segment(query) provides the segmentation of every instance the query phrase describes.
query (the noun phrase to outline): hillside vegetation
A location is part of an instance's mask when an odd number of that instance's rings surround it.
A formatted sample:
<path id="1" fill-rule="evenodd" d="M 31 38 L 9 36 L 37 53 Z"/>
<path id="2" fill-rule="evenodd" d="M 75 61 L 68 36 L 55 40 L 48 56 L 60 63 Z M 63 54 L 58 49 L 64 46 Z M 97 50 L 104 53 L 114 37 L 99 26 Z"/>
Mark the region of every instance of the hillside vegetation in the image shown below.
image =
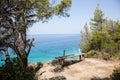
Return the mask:
<path id="1" fill-rule="evenodd" d="M 82 38 L 79 44 L 82 49 L 82 52 L 86 53 L 85 57 L 90 57 L 101 58 L 106 60 L 111 59 L 120 59 L 120 21 L 115 21 L 110 19 L 104 18 L 104 14 L 102 10 L 101 10 L 98 5 L 95 10 L 93 18 L 90 21 L 90 28 L 86 23 L 84 27 L 84 31 L 81 31 L 81 34 Z"/>

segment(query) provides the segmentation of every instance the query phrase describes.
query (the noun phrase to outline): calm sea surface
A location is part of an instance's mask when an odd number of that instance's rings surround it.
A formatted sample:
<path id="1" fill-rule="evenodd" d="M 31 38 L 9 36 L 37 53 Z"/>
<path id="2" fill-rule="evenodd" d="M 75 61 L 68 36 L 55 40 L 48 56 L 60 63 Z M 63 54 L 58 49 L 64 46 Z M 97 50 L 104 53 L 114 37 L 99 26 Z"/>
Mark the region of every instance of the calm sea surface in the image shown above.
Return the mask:
<path id="1" fill-rule="evenodd" d="M 63 54 L 63 50 L 67 51 L 66 52 L 66 55 L 77 53 L 81 52 L 80 51 L 80 49 L 78 43 L 80 40 L 80 35 L 78 34 L 42 34 L 38 35 L 28 35 L 27 38 L 30 38 L 34 37 L 35 39 L 33 43 L 34 47 L 31 48 L 31 51 L 29 55 L 28 60 L 30 62 L 45 62 L 50 61 L 55 59 L 55 57 L 60 56 L 64 55 Z M 14 55 L 15 54 L 11 55 L 14 56 Z"/>

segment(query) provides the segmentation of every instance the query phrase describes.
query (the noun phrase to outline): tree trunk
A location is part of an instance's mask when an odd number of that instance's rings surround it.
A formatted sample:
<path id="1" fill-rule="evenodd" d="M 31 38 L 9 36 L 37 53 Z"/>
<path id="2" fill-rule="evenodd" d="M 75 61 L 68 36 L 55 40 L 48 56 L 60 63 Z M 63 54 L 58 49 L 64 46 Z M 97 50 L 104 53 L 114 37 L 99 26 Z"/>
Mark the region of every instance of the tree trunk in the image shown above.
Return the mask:
<path id="1" fill-rule="evenodd" d="M 8 47 L 5 47 L 5 54 L 6 58 L 5 62 L 8 63 L 10 61 L 10 57 L 8 51 Z"/>
<path id="2" fill-rule="evenodd" d="M 22 61 L 22 65 L 20 65 L 24 68 L 26 68 L 28 65 L 28 56 L 25 54 L 26 55 L 22 56 L 21 61 Z"/>
<path id="3" fill-rule="evenodd" d="M 24 41 L 24 39 L 19 39 L 19 37 L 17 41 L 16 39 L 16 45 L 15 49 L 16 47 L 16 52 L 18 56 L 21 63 L 21 66 L 24 68 L 26 68 L 28 64 L 28 56 L 31 49 L 32 43 L 34 39 L 35 38 L 30 39 L 28 42 L 27 41 Z M 28 43 L 24 43 L 26 42 L 27 42 Z M 26 48 L 26 46 L 27 46 L 27 47 Z"/>

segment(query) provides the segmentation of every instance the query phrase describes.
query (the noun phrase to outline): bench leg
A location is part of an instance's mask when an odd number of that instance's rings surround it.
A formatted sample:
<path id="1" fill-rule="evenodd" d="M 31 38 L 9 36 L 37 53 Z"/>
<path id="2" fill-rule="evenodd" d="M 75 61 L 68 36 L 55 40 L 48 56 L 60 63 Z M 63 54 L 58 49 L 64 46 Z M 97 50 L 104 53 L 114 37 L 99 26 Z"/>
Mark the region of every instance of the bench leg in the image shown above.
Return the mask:
<path id="1" fill-rule="evenodd" d="M 81 54 L 79 57 L 79 61 L 81 61 Z"/>

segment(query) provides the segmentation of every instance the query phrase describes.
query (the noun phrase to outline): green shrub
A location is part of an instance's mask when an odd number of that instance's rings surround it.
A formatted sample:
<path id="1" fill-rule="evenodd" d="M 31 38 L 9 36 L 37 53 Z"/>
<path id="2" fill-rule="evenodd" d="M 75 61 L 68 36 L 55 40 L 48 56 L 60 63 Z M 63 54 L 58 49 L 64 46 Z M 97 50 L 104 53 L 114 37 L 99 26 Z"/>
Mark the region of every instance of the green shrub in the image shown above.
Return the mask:
<path id="1" fill-rule="evenodd" d="M 91 58 L 95 57 L 96 53 L 97 54 L 95 50 L 92 50 L 88 52 L 85 54 L 85 57 L 90 57 Z"/>
<path id="2" fill-rule="evenodd" d="M 0 68 L 0 80 L 35 80 L 34 76 L 36 75 L 29 69 L 30 68 L 25 69 L 21 67 L 15 59 L 7 63 L 1 67 Z"/>
<path id="3" fill-rule="evenodd" d="M 89 52 L 85 54 L 85 57 L 93 58 L 97 58 L 107 60 L 111 59 L 111 55 L 109 53 L 96 51 L 97 50 L 93 50 L 89 51 Z"/>
<path id="4" fill-rule="evenodd" d="M 111 76 L 111 80 L 120 80 L 120 66 L 118 67 L 116 67 L 113 71 L 113 72 Z"/>
<path id="5" fill-rule="evenodd" d="M 120 60 L 120 52 L 118 53 L 116 53 L 114 57 L 116 59 Z"/>
<path id="6" fill-rule="evenodd" d="M 107 60 L 111 59 L 111 55 L 109 53 L 103 52 L 102 55 L 102 59 Z"/>

